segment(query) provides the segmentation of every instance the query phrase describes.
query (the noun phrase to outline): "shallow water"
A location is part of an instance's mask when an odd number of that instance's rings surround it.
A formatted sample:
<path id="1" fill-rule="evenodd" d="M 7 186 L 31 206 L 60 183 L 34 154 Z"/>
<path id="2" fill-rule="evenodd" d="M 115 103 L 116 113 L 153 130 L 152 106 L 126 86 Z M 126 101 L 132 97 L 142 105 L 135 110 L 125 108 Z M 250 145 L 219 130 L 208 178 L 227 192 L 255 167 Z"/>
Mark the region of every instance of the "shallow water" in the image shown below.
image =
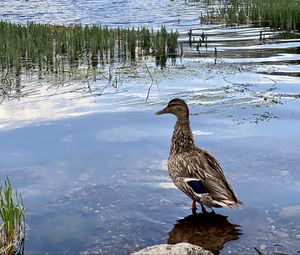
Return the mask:
<path id="1" fill-rule="evenodd" d="M 51 8 L 46 8 L 47 1 L 0 1 L 0 18 L 16 22 L 36 21 L 60 23 L 99 23 L 111 26 L 136 26 L 145 25 L 159 27 L 162 21 L 169 29 L 180 29 L 182 42 L 187 41 L 187 30 L 193 27 L 196 41 L 203 31 L 208 35 L 208 47 L 203 47 L 197 52 L 195 43 L 191 47 L 184 43 L 184 56 L 172 64 L 170 60 L 165 69 L 157 68 L 152 59 L 128 63 L 115 63 L 111 68 L 119 78 L 118 86 L 113 86 L 104 79 L 91 80 L 87 78 L 71 81 L 53 77 L 38 78 L 30 74 L 22 76 L 21 87 L 7 96 L 1 95 L 0 116 L 0 158 L 2 165 L 0 172 L 1 180 L 8 174 L 13 185 L 22 194 L 26 208 L 28 235 L 25 246 L 26 253 L 62 253 L 97 252 L 113 254 L 128 253 L 150 245 L 169 242 L 190 241 L 222 254 L 255 253 L 254 246 L 267 253 L 277 250 L 296 254 L 299 249 L 300 220 L 299 127 L 300 120 L 299 51 L 300 42 L 297 36 L 282 36 L 267 28 L 263 28 L 265 40 L 259 39 L 261 29 L 252 28 L 248 26 L 229 28 L 223 25 L 199 24 L 199 12 L 204 9 L 202 4 L 164 1 L 143 1 L 142 5 L 134 1 L 106 2 L 92 1 L 66 1 L 51 1 Z M 191 122 L 197 144 L 209 150 L 219 161 L 239 197 L 245 204 L 243 208 L 234 210 L 217 209 L 216 214 L 204 219 L 202 215 L 191 217 L 190 200 L 173 186 L 168 176 L 166 165 L 171 135 L 175 119 L 171 116 L 154 116 L 155 112 L 160 109 L 173 97 L 183 97 L 191 107 Z M 130 19 L 133 12 L 139 14 L 134 20 Z M 108 67 L 103 67 L 103 73 L 108 73 Z M 203 243 L 203 234 L 208 238 Z M 145 64 L 151 72 L 151 79 Z"/>
<path id="2" fill-rule="evenodd" d="M 1 147 L 2 176 L 9 175 L 14 184 L 22 194 L 27 208 L 27 223 L 30 227 L 26 247 L 27 252 L 48 252 L 52 253 L 88 251 L 92 252 L 99 247 L 103 253 L 112 253 L 129 252 L 148 245 L 166 242 L 169 234 L 179 219 L 190 215 L 190 201 L 171 184 L 166 169 L 166 162 L 170 137 L 174 119 L 166 116 L 161 118 L 154 116 L 151 110 L 116 113 L 101 113 L 44 124 L 1 132 L 1 142 L 6 146 Z M 227 243 L 221 253 L 253 251 L 254 246 L 266 245 L 272 251 L 274 243 L 282 243 L 291 251 L 298 249 L 297 235 L 299 235 L 299 216 L 282 216 L 282 208 L 299 204 L 300 183 L 297 169 L 300 154 L 297 149 L 299 142 L 298 128 L 292 128 L 297 121 L 289 118 L 282 120 L 286 115 L 284 110 L 280 118 L 259 124 L 247 122 L 237 125 L 235 121 L 224 117 L 224 113 L 192 115 L 191 122 L 195 131 L 197 143 L 215 154 L 224 168 L 226 174 L 245 205 L 243 209 L 232 210 L 220 209 L 215 211 L 219 214 L 229 216 L 228 221 L 232 224 L 237 224 L 243 234 L 238 240 Z M 200 107 L 192 107 L 191 112 L 198 112 Z M 289 133 L 282 132 L 289 129 Z"/>

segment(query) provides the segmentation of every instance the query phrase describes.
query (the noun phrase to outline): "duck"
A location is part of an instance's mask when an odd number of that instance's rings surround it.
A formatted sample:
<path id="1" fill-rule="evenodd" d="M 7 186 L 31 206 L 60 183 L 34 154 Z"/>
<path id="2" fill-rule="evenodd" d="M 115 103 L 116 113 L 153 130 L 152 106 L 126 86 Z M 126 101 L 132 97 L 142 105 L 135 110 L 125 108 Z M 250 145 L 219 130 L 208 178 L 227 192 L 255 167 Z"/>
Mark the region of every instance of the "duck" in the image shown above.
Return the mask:
<path id="1" fill-rule="evenodd" d="M 202 206 L 202 212 L 205 213 L 206 211 L 205 207 L 211 208 L 228 208 L 239 207 L 243 204 L 237 197 L 231 185 L 227 180 L 219 163 L 209 152 L 202 148 L 197 147 L 195 144 L 192 131 L 190 125 L 189 114 L 189 110 L 188 106 L 184 100 L 179 98 L 173 98 L 165 108 L 157 112 L 156 115 L 168 114 L 172 114 L 176 116 L 177 120 L 174 128 L 167 165 L 168 165 L 168 172 L 171 179 L 177 188 L 183 192 L 192 199 L 192 205 L 191 207 L 193 211 L 197 210 L 196 202 Z"/>

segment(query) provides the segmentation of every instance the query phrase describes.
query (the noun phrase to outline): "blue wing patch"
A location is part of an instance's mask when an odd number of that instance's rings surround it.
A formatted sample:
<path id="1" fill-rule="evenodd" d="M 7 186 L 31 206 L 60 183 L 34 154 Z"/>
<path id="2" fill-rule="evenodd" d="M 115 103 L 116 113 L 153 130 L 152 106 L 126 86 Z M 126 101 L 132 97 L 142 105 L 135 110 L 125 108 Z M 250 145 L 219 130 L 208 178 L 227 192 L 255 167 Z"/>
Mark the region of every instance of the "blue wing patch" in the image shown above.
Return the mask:
<path id="1" fill-rule="evenodd" d="M 207 193 L 206 189 L 205 188 L 201 182 L 197 180 L 190 180 L 185 182 L 192 188 L 195 193 L 200 194 Z"/>

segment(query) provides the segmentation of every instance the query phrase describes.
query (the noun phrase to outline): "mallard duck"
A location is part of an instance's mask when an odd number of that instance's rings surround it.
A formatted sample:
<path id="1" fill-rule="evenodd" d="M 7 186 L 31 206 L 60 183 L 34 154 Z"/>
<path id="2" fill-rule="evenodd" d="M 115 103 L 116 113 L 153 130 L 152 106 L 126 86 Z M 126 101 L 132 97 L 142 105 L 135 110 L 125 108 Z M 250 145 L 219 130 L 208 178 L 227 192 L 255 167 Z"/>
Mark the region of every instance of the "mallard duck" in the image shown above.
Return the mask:
<path id="1" fill-rule="evenodd" d="M 155 114 L 158 115 L 169 113 L 173 114 L 178 118 L 173 133 L 172 140 L 168 162 L 168 171 L 170 176 L 176 187 L 182 191 L 192 199 L 192 209 L 196 210 L 196 201 L 200 204 L 204 213 L 206 211 L 204 206 L 211 208 L 214 207 L 227 207 L 231 208 L 235 206 L 239 207 L 242 203 L 237 197 L 231 186 L 226 179 L 221 166 L 215 158 L 205 150 L 196 146 L 194 142 L 193 135 L 190 127 L 189 114 L 189 110 L 185 101 L 177 98 L 171 100 L 165 108 Z"/>

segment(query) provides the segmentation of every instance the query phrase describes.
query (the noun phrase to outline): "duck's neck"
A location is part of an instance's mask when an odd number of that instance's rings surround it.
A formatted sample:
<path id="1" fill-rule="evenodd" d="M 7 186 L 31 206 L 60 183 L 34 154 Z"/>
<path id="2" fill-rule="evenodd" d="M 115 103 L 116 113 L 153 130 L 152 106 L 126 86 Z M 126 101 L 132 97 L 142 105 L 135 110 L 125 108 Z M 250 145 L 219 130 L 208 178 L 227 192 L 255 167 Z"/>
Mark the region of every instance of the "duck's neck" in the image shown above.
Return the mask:
<path id="1" fill-rule="evenodd" d="M 188 152 L 196 148 L 195 147 L 195 146 L 192 132 L 190 126 L 189 120 L 185 121 L 180 121 L 178 119 L 174 128 L 172 139 L 171 147 L 170 151 L 170 155 L 178 154 L 179 153 Z"/>

